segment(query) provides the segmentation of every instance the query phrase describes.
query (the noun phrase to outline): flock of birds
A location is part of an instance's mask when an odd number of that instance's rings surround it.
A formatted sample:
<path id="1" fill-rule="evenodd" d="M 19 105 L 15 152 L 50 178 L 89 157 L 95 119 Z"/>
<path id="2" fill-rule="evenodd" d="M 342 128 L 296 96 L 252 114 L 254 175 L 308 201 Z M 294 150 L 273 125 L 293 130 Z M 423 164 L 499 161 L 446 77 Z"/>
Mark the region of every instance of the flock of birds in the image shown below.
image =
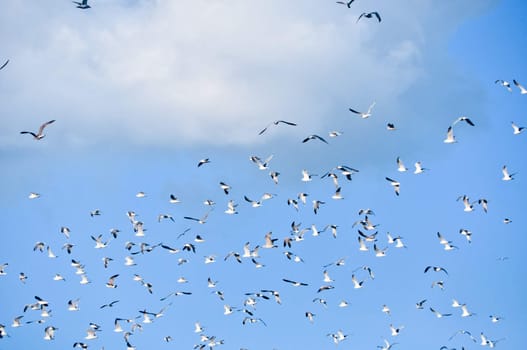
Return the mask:
<path id="1" fill-rule="evenodd" d="M 129 224 L 128 230 L 111 228 L 108 235 L 100 234 L 90 236 L 97 251 L 104 251 L 116 241 L 132 234 L 134 238 L 125 242 L 122 257 L 103 255 L 101 267 L 104 271 L 111 271 L 114 265 L 119 264 L 136 270 L 127 277 L 122 272 L 110 274 L 104 285 L 94 283 L 89 277 L 90 267 L 74 256 L 77 249 L 70 227 L 61 226 L 59 230 L 65 240 L 62 247 L 80 285 L 117 289 L 123 278 L 130 278 L 146 290 L 145 298 L 157 296 L 154 284 L 140 275 L 138 259 L 161 250 L 173 257 L 177 266 L 200 263 L 198 253 L 207 240 L 205 233 L 195 234 L 192 239 L 186 239 L 196 231 L 194 226 L 186 229 L 169 242 L 145 242 L 148 223 L 141 220 L 134 210 L 128 210 L 126 214 Z M 260 243 L 240 241 L 240 250 L 225 251 L 222 259 L 217 258 L 219 253 L 205 255 L 201 263 L 208 265 L 218 263 L 252 264 L 257 270 L 265 268 L 264 259 L 269 251 L 281 251 L 287 261 L 301 265 L 306 259 L 291 250 L 305 242 L 327 234 L 337 240 L 339 224 L 328 224 L 319 229 L 315 224 L 305 226 L 293 221 L 286 237 L 276 238 L 271 231 L 262 236 Z M 129 350 L 136 349 L 133 338 L 169 311 L 176 298 L 193 298 L 194 290 L 182 288 L 190 282 L 182 276 L 174 280 L 175 290 L 156 298 L 164 304 L 160 311 L 138 307 L 133 316 L 113 315 L 113 332 L 122 336 L 123 347 Z M 281 291 L 264 287 L 257 291 L 243 291 L 243 299 L 235 306 L 226 302 L 227 296 L 218 287 L 220 283 L 209 276 L 206 285 L 220 302 L 225 316 L 239 314 L 242 325 L 268 325 L 258 313 L 256 306 L 273 301 L 279 306 L 283 303 Z M 51 308 L 61 306 L 36 294 L 33 299 L 21 307 L 21 314 L 13 316 L 11 324 L 0 324 L 0 339 L 10 337 L 16 328 L 29 325 L 42 327 L 42 338 L 49 342 L 60 336 L 61 326 L 53 324 Z M 386 257 L 388 249 L 407 249 L 405 238 L 386 232 L 386 246 L 381 241 L 378 225 L 373 219 L 375 212 L 365 207 L 358 212 L 358 218 L 351 227 L 356 230 L 357 250 L 361 252 L 372 252 L 376 258 Z M 328 308 L 328 302 L 323 296 L 335 287 L 331 274 L 346 263 L 346 258 L 338 258 L 322 267 L 321 276 L 322 284 L 314 290 L 312 304 L 317 307 Z M 330 199 L 338 201 L 343 199 L 342 186 L 353 179 L 361 171 L 348 165 L 338 165 L 318 177 L 332 180 L 335 187 Z M 476 316 L 467 303 L 452 300 L 451 311 L 440 310 L 426 298 L 415 301 L 415 310 L 426 310 L 436 318 L 452 318 L 454 310 L 458 309 L 460 317 L 465 318 Z M 194 332 L 198 339 L 193 349 L 212 349 L 229 344 L 227 340 L 207 332 L 200 322 L 194 322 Z M 505 338 L 494 339 L 480 331 L 478 335 L 464 329 L 458 331 L 448 339 L 461 338 L 466 342 L 492 348 L 496 347 Z M 352 289 L 368 288 L 368 284 L 376 278 L 371 266 L 362 265 L 351 271 L 348 285 Z M 279 185 L 281 173 L 271 168 L 274 155 L 263 157 L 252 155 L 248 160 L 270 177 L 271 186 Z M 88 349 L 104 330 L 96 321 L 88 323 L 84 336 L 72 342 L 73 348 Z M 239 204 L 232 194 L 233 186 L 221 180 L 218 184 L 218 190 L 228 197 L 224 214 L 235 215 L 239 213 Z M 423 265 L 423 273 L 439 277 L 431 283 L 432 289 L 444 290 L 446 284 L 442 278 L 450 275 L 444 266 Z M 215 200 L 207 199 L 203 203 L 207 209 L 202 216 L 183 216 L 181 221 L 204 226 L 218 205 Z M 464 115 L 455 119 L 447 129 L 444 144 L 456 143 L 454 127 L 475 127 L 475 122 Z M 388 325 L 390 337 L 383 337 L 377 349 L 389 350 L 400 343 L 390 340 L 405 332 L 405 325 Z M 282 202 L 299 214 L 308 203 L 309 193 L 301 192 Z M 465 212 L 473 211 L 478 204 L 486 214 L 489 200 L 482 198 L 472 201 L 466 194 L 458 198 Z M 266 192 L 256 199 L 244 194 L 240 198 L 253 208 L 259 208 L 278 195 Z M 35 254 L 45 253 L 49 259 L 57 259 L 53 245 L 41 240 L 31 247 Z M 20 131 L 24 135 L 31 135 L 35 141 L 43 141 L 47 129 L 56 121 L 50 120 L 40 125 L 37 131 Z M 311 283 L 285 276 L 279 279 L 284 288 L 311 288 Z M 336 329 L 325 334 L 330 341 L 337 345 L 349 339 L 350 333 L 342 329 Z M 284 120 L 274 120 L 257 133 L 262 136 L 273 127 L 296 127 L 298 123 Z M 437 231 L 438 244 L 446 251 L 461 249 Z M 348 112 L 366 120 L 373 115 L 374 101 L 364 112 L 349 107 Z M 326 199 L 311 199 L 311 215 L 318 215 L 326 203 Z M 122 302 L 117 297 L 100 305 L 100 311 L 117 309 Z M 391 176 L 385 179 L 398 197 L 401 193 L 402 184 Z M 73 298 L 65 303 L 68 311 L 79 312 L 80 298 Z M 502 181 L 511 181 L 517 175 L 504 164 L 502 168 Z M 166 221 L 176 223 L 179 219 L 168 213 L 161 213 L 156 217 L 159 224 Z M 322 135 L 312 134 L 298 141 L 329 143 Z M 300 181 L 306 184 L 318 176 L 303 168 Z M 303 315 L 310 324 L 316 322 L 317 312 L 307 309 Z M 418 161 L 414 163 L 413 173 L 417 175 L 430 171 Z M 398 156 L 395 169 L 400 173 L 411 171 Z M 196 168 L 201 169 L 211 166 L 212 158 L 203 158 L 197 162 Z M 74 283 L 62 273 L 55 273 L 53 280 L 62 283 Z M 89 220 L 95 220 L 105 212 L 101 208 L 89 211 Z M 30 273 L 20 272 L 18 278 L 21 284 L 31 283 Z M 176 194 L 167 194 L 167 201 L 173 206 L 182 202 Z M 375 17 L 381 23 L 381 17 L 377 12 L 361 13 L 358 19 Z M 13 266 L 6 262 L 0 265 L 0 276 L 5 276 Z M 521 134 L 526 128 L 511 122 L 513 136 Z M 459 233 L 470 243 L 473 235 L 468 229 L 461 229 Z M 504 317 L 491 313 L 489 323 L 500 323 Z M 30 192 L 29 200 L 46 200 L 37 192 Z M 86 0 L 74 2 L 81 10 L 90 8 Z M 496 79 L 497 83 L 512 92 L 511 83 Z M 384 303 L 379 311 L 391 316 L 391 308 Z M 512 81 L 522 94 L 527 94 L 527 90 L 517 81 Z M 345 309 L 351 303 L 343 298 L 337 306 Z M 386 129 L 391 132 L 398 130 L 393 123 L 387 123 Z M 350 8 L 354 0 L 336 2 Z M 167 335 L 162 339 L 168 343 L 175 340 L 173 335 Z M 141 191 L 136 194 L 138 201 L 148 195 Z M 328 137 L 339 137 L 341 133 L 333 130 Z M 443 344 L 439 350 L 457 350 Z M 5 69 L 9 59 L 0 68 Z M 504 223 L 510 223 L 510 219 L 504 219 Z M 469 349 L 463 345 L 459 350 Z"/>

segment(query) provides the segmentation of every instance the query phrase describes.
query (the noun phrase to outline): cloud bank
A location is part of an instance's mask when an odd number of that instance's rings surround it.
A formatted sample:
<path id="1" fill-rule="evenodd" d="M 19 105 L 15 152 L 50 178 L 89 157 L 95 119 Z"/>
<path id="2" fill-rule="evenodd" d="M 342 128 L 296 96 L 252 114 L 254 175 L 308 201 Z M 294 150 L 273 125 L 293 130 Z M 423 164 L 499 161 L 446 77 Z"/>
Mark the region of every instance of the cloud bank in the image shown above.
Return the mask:
<path id="1" fill-rule="evenodd" d="M 64 135 L 63 141 L 73 145 L 90 145 L 111 140 L 138 145 L 174 146 L 189 145 L 245 145 L 262 142 L 256 133 L 273 120 L 284 119 L 300 123 L 304 130 L 332 129 L 346 117 L 347 107 L 365 109 L 374 100 L 380 113 L 399 115 L 403 118 L 411 106 L 405 93 L 426 81 L 446 79 L 456 74 L 447 54 L 448 40 L 460 23 L 488 8 L 494 1 L 437 4 L 432 0 L 408 1 L 406 6 L 389 3 L 355 2 L 351 10 L 334 2 L 304 1 L 300 2 L 268 1 L 117 1 L 93 4 L 93 9 L 82 11 L 67 3 L 38 3 L 28 7 L 20 2 L 8 0 L 0 16 L 2 29 L 0 37 L 5 44 L 1 54 L 12 61 L 0 76 L 0 92 L 5 99 L 0 108 L 3 115 L 1 135 L 2 148 L 14 144 L 20 130 L 35 127 L 48 118 L 61 120 L 54 127 Z M 366 19 L 356 22 L 359 13 L 378 10 L 383 18 L 382 23 Z M 414 8 L 411 14 L 402 8 Z"/>

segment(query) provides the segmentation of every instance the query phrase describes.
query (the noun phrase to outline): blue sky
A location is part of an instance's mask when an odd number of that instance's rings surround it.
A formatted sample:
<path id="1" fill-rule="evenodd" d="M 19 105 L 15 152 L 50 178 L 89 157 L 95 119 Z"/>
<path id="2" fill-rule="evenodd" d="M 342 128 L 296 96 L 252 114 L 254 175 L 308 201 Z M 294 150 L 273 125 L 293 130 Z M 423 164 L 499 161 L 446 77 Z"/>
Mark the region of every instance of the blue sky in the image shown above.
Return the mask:
<path id="1" fill-rule="evenodd" d="M 4 230 L 0 264 L 7 263 L 0 279 L 0 321 L 9 336 L 0 339 L 0 349 L 69 348 L 78 341 L 94 349 L 127 349 L 123 333 L 113 332 L 115 318 L 134 320 L 121 323 L 135 349 L 190 349 L 199 344 L 210 344 L 193 331 L 195 321 L 204 327 L 203 335 L 225 342 L 217 348 L 244 349 L 334 348 L 330 334 L 341 330 L 348 337 L 336 346 L 340 349 L 375 349 L 387 340 L 396 348 L 480 348 L 481 332 L 502 349 L 521 347 L 526 304 L 522 291 L 526 263 L 524 254 L 525 134 L 514 135 L 511 123 L 527 127 L 524 113 L 527 99 L 511 81 L 526 85 L 524 5 L 521 1 L 464 1 L 450 4 L 424 0 L 389 2 L 356 0 L 350 9 L 334 2 L 158 1 L 90 1 L 92 9 L 81 10 L 66 1 L 32 4 L 8 0 L 0 13 L 0 61 L 11 60 L 0 72 L 0 159 L 3 171 L 1 206 Z M 370 242 L 368 252 L 359 251 L 357 221 L 366 219 L 358 211 L 371 208 L 378 248 L 387 248 L 385 257 L 376 257 Z M 336 187 L 324 174 L 340 164 L 360 170 L 349 181 L 336 170 L 343 200 L 332 200 Z M 223 260 L 231 252 L 243 253 L 244 243 L 260 247 L 257 261 L 265 265 L 257 269 L 249 258 Z M 39 310 L 23 311 L 25 305 L 34 303 L 36 295 L 48 301 L 52 316 L 42 319 Z M 57 121 L 45 129 L 46 138 L 36 141 L 19 131 L 32 130 L 51 118 Z M 489 200 L 487 213 L 475 202 L 473 212 L 465 212 L 458 196 Z M 292 221 L 305 230 L 304 239 L 284 248 L 283 239 L 291 236 Z M 280 292 L 281 305 L 266 291 L 254 306 L 244 305 L 249 295 L 266 289 Z M 136 236 L 126 212 L 134 211 L 146 230 L 144 238 Z M 444 143 L 448 127 L 461 116 L 467 116 L 476 126 L 461 122 L 454 124 L 455 144 Z M 81 261 L 90 284 L 82 285 L 70 260 Z M 309 193 L 306 204 L 299 203 L 299 211 L 286 204 L 301 192 Z M 248 158 L 272 156 L 267 170 L 260 170 Z M 140 311 L 157 312 L 165 308 L 163 316 L 144 324 Z M 274 196 L 255 209 L 243 197 L 257 200 L 266 192 Z M 362 12 L 379 11 L 383 22 L 357 18 Z M 473 316 L 462 318 L 460 308 L 451 307 L 453 298 L 465 304 Z M 365 110 L 375 101 L 371 116 L 364 120 L 347 109 Z M 96 339 L 84 339 L 91 322 L 101 325 Z M 336 239 L 328 229 L 315 238 L 312 225 L 321 230 L 327 225 L 338 225 Z M 265 233 L 272 232 L 278 248 L 263 249 Z M 44 242 L 58 257 L 32 250 L 36 242 Z M 439 242 L 437 231 L 458 248 L 447 252 Z M 297 126 L 271 125 L 263 135 L 257 133 L 275 120 L 293 121 Z M 403 237 L 404 249 L 388 243 L 387 234 Z M 45 327 L 56 326 L 55 340 L 43 340 Z M 385 176 L 400 181 L 400 196 L 396 196 Z M 108 247 L 97 250 L 91 237 L 101 235 Z M 229 199 L 235 201 L 238 214 L 225 215 Z M 501 180 L 504 164 L 515 177 L 511 182 Z M 150 252 L 134 254 L 143 242 L 156 247 Z M 316 175 L 311 182 L 301 182 L 303 168 Z M 28 324 L 12 328 L 13 318 L 23 315 Z M 313 133 L 329 141 L 300 142 Z M 412 174 L 417 160 L 428 170 L 421 174 Z M 449 272 L 423 272 L 427 266 L 441 266 Z M 511 83 L 512 92 L 493 82 L 499 78 Z M 118 274 L 115 289 L 105 287 L 109 277 Z M 461 228 L 472 231 L 472 244 L 459 233 Z M 136 274 L 152 285 L 152 292 L 133 278 Z M 233 186 L 228 196 L 219 188 L 220 181 Z M 69 311 L 67 302 L 78 299 L 79 311 Z M 325 202 L 315 215 L 311 202 L 315 199 Z M 193 293 L 159 300 L 176 290 Z M 303 263 L 286 259 L 285 251 L 302 258 Z M 195 244 L 196 254 L 182 250 L 185 243 Z M 279 171 L 279 184 L 272 182 L 269 171 Z M 453 316 L 436 318 L 429 307 Z M 205 225 L 183 217 L 200 218 L 208 212 Z M 124 266 L 125 256 L 133 256 L 136 266 Z M 352 275 L 364 283 L 361 289 L 353 288 Z M 398 336 L 391 336 L 390 325 L 403 328 Z M 344 257 L 344 266 L 323 266 Z M 72 231 L 69 239 L 59 232 L 63 225 Z M 283 278 L 309 284 L 295 288 Z M 409 170 L 397 171 L 397 156 Z M 182 251 L 171 255 L 160 243 Z M 60 248 L 66 243 L 74 244 L 71 254 Z M 181 199 L 180 204 L 169 203 L 170 193 Z M 469 331 L 478 342 L 463 334 L 452 335 L 461 330 Z M 362 266 L 369 266 L 376 276 L 372 280 Z M 175 219 L 158 221 L 160 214 L 169 214 Z M 219 283 L 213 289 L 207 286 L 208 277 Z M 196 163 L 205 157 L 211 162 L 198 168 Z M 28 199 L 29 192 L 41 193 L 40 199 Z M 121 230 L 117 238 L 110 237 L 112 227 Z M 224 316 L 224 304 L 237 310 Z M 304 316 L 307 311 L 316 314 L 312 323 Z M 396 131 L 386 131 L 386 123 L 395 123 Z M 441 279 L 445 290 L 430 286 Z M 215 256 L 217 262 L 205 264 L 206 256 Z M 415 303 L 425 299 L 424 309 L 416 309 Z M 316 292 L 322 285 L 332 285 L 331 290 Z M 323 282 L 324 269 L 334 281 Z M 211 207 L 202 204 L 207 198 L 217 203 Z M 493 324 L 489 314 L 504 318 Z M 101 258 L 113 258 L 106 269 Z M 28 277 L 24 284 L 18 278 L 22 271 Z M 137 245 L 129 251 L 125 249 L 127 241 Z M 383 305 L 390 307 L 390 315 L 381 312 Z M 99 307 L 119 299 L 112 308 Z M 328 136 L 334 130 L 343 133 L 337 137 Z M 258 322 L 243 324 L 246 316 Z M 66 281 L 52 280 L 59 273 Z M 143 328 L 131 331 L 134 322 Z M 97 208 L 101 216 L 89 216 Z M 223 292 L 223 301 L 213 291 Z M 338 307 L 344 299 L 350 306 Z M 206 240 L 195 242 L 197 234 Z"/>

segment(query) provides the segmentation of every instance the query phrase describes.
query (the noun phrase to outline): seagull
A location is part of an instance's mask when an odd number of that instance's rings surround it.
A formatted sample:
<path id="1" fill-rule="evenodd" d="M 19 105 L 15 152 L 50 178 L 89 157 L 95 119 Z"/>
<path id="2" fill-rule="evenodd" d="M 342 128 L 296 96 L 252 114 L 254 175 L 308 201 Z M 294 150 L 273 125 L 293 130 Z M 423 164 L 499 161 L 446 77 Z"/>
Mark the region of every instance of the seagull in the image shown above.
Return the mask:
<path id="1" fill-rule="evenodd" d="M 196 221 L 200 224 L 205 224 L 208 216 L 209 214 L 209 212 L 207 212 L 203 217 L 198 219 L 198 218 L 191 217 L 185 216 L 184 219 Z"/>
<path id="2" fill-rule="evenodd" d="M 9 58 L 7 61 L 0 66 L 0 70 L 1 70 L 6 67 L 9 62 Z"/>
<path id="3" fill-rule="evenodd" d="M 477 341 L 472 335 L 469 331 L 463 330 L 458 330 L 457 332 L 452 335 L 449 339 L 449 341 L 453 339 L 453 338 L 459 334 L 465 334 L 469 336 L 473 342 L 477 342 Z"/>
<path id="4" fill-rule="evenodd" d="M 95 209 L 95 210 L 90 211 L 90 216 L 92 217 L 96 216 L 100 216 L 101 215 L 101 211 L 99 209 Z"/>
<path id="5" fill-rule="evenodd" d="M 312 201 L 313 205 L 313 210 L 315 214 L 317 214 L 321 204 L 325 204 L 325 202 L 318 200 L 314 200 Z"/>
<path id="6" fill-rule="evenodd" d="M 419 162 L 414 163 L 415 168 L 414 173 L 415 174 L 420 174 L 424 172 L 424 171 L 429 169 L 422 167 L 421 162 L 417 161 Z"/>
<path id="7" fill-rule="evenodd" d="M 366 119 L 370 117 L 371 115 L 372 108 L 375 106 L 376 102 L 373 102 L 369 107 L 367 111 L 368 112 L 362 112 L 355 110 L 351 108 L 348 108 L 349 111 L 358 115 L 363 119 Z"/>
<path id="8" fill-rule="evenodd" d="M 385 304 L 384 304 L 381 311 L 386 314 L 389 315 L 391 314 L 391 311 L 389 307 Z"/>
<path id="9" fill-rule="evenodd" d="M 82 9 L 87 9 L 91 8 L 91 6 L 87 4 L 88 0 L 82 0 L 82 2 L 74 1 L 72 2 L 78 5 L 75 7 Z"/>
<path id="10" fill-rule="evenodd" d="M 468 310 L 466 304 L 464 304 L 460 306 L 462 311 L 461 317 L 469 317 L 475 315 L 476 315 L 476 314 L 469 311 Z"/>
<path id="11" fill-rule="evenodd" d="M 259 135 L 262 135 L 270 126 L 275 125 L 284 124 L 292 126 L 298 126 L 295 123 L 283 120 L 277 120 L 269 124 L 263 129 L 259 132 Z"/>
<path id="12" fill-rule="evenodd" d="M 275 171 L 271 171 L 269 174 L 271 178 L 275 184 L 278 184 L 278 177 L 280 174 L 280 173 Z"/>
<path id="13" fill-rule="evenodd" d="M 117 288 L 117 285 L 115 284 L 115 280 L 119 275 L 120 274 L 116 274 L 111 276 L 106 284 L 107 287 L 110 288 Z"/>
<path id="14" fill-rule="evenodd" d="M 202 159 L 198 162 L 197 166 L 198 168 L 205 164 L 210 163 L 210 162 L 209 158 L 204 158 L 206 159 Z"/>
<path id="15" fill-rule="evenodd" d="M 442 290 L 444 289 L 444 282 L 442 281 L 435 281 L 431 284 L 431 288 L 434 288 L 432 287 L 437 286 Z"/>
<path id="16" fill-rule="evenodd" d="M 461 235 L 465 236 L 469 244 L 470 243 L 471 243 L 472 232 L 466 229 L 460 229 L 459 232 Z"/>
<path id="17" fill-rule="evenodd" d="M 111 303 L 101 305 L 99 308 L 102 309 L 108 307 L 113 307 L 117 302 L 118 304 L 119 300 L 117 300 L 110 302 Z"/>
<path id="18" fill-rule="evenodd" d="M 352 275 L 352 282 L 354 286 L 355 289 L 359 289 L 363 287 L 362 286 L 364 282 L 365 281 L 358 281 L 355 275 L 353 273 Z"/>
<path id="19" fill-rule="evenodd" d="M 220 188 L 223 190 L 226 195 L 228 195 L 230 190 L 231 190 L 231 186 L 227 184 L 224 182 L 220 182 L 219 185 L 220 183 Z"/>
<path id="20" fill-rule="evenodd" d="M 159 214 L 158 217 L 158 222 L 161 222 L 161 220 L 166 219 L 168 219 L 172 221 L 173 222 L 175 222 L 174 218 L 171 215 L 167 214 Z"/>
<path id="21" fill-rule="evenodd" d="M 497 323 L 501 321 L 502 319 L 503 321 L 503 317 L 495 315 L 489 315 L 489 319 L 490 318 L 492 323 Z"/>
<path id="22" fill-rule="evenodd" d="M 283 278 L 282 280 L 285 282 L 289 283 L 296 287 L 301 286 L 308 286 L 308 284 L 303 282 L 299 282 Z"/>
<path id="23" fill-rule="evenodd" d="M 456 143 L 456 141 L 454 135 L 452 126 L 448 126 L 450 127 L 447 130 L 447 137 L 445 138 L 443 142 L 448 144 L 452 143 Z"/>
<path id="24" fill-rule="evenodd" d="M 466 212 L 470 212 L 474 210 L 473 207 L 473 203 L 475 203 L 476 202 L 470 203 L 469 197 L 465 195 L 464 195 L 457 197 L 457 201 L 462 200 L 464 205 L 464 211 Z"/>
<path id="25" fill-rule="evenodd" d="M 43 132 L 45 127 L 55 122 L 55 120 L 51 120 L 47 122 L 46 122 L 40 126 L 38 132 L 36 133 L 28 131 L 21 131 L 20 134 L 31 134 L 35 140 L 40 140 L 45 137 L 45 134 Z"/>
<path id="26" fill-rule="evenodd" d="M 515 135 L 519 135 L 521 133 L 525 130 L 525 127 L 521 127 L 517 126 L 514 122 L 511 122 L 511 123 L 513 130 L 513 134 Z"/>
<path id="27" fill-rule="evenodd" d="M 443 272 L 448 275 L 448 272 L 443 267 L 433 266 L 427 266 L 424 271 L 424 273 L 425 273 L 432 269 L 433 271 L 438 272 L 444 271 Z"/>
<path id="28" fill-rule="evenodd" d="M 44 331 L 45 331 L 44 339 L 47 340 L 53 340 L 55 335 L 55 331 L 59 329 L 53 326 L 49 326 L 47 327 L 46 327 Z"/>
<path id="29" fill-rule="evenodd" d="M 504 87 L 510 92 L 512 92 L 512 90 L 511 86 L 509 82 L 504 80 L 499 79 L 495 81 L 495 84 L 499 84 L 498 83 Z"/>
<path id="30" fill-rule="evenodd" d="M 390 326 L 391 334 L 392 336 L 396 336 L 400 334 L 400 332 L 404 327 L 405 326 L 395 327 L 391 324 L 388 326 Z"/>
<path id="31" fill-rule="evenodd" d="M 465 121 L 463 122 L 465 122 L 471 126 L 475 126 L 475 125 L 469 118 L 465 116 L 461 116 L 454 121 L 452 125 L 453 126 L 459 122 Z"/>
<path id="32" fill-rule="evenodd" d="M 227 208 L 224 212 L 231 215 L 233 214 L 237 214 L 238 212 L 236 210 L 237 204 L 235 204 L 233 200 L 229 200 L 228 205 L 227 203 Z"/>
<path id="33" fill-rule="evenodd" d="M 363 17 L 370 18 L 376 17 L 379 23 L 381 22 L 381 18 L 378 12 L 374 11 L 376 12 L 363 13 L 358 17 L 357 22 Z"/>
<path id="34" fill-rule="evenodd" d="M 30 192 L 30 194 L 28 196 L 29 199 L 35 199 L 40 197 L 41 195 L 38 193 L 34 192 Z"/>
<path id="35" fill-rule="evenodd" d="M 400 190 L 400 184 L 399 182 L 388 177 L 384 178 L 391 183 L 390 184 L 394 187 L 395 194 L 398 196 L 399 196 Z"/>
<path id="36" fill-rule="evenodd" d="M 100 234 L 96 239 L 94 236 L 90 236 L 92 240 L 94 240 L 96 243 L 95 248 L 98 249 L 105 248 L 107 246 L 108 242 L 103 242 L 102 239 L 102 234 Z"/>
<path id="37" fill-rule="evenodd" d="M 69 300 L 68 303 L 68 310 L 71 311 L 78 311 L 79 309 L 79 299 L 75 299 L 77 300 Z"/>
<path id="38" fill-rule="evenodd" d="M 527 94 L 527 89 L 526 89 L 519 83 L 515 80 L 513 80 L 514 85 L 516 85 L 520 90 L 520 92 L 523 96 L 523 94 Z"/>
<path id="39" fill-rule="evenodd" d="M 259 170 L 267 170 L 268 168 L 269 163 L 273 157 L 275 155 L 271 154 L 270 156 L 263 161 L 262 160 L 260 157 L 256 156 L 251 156 L 249 159 L 258 166 Z"/>
<path id="40" fill-rule="evenodd" d="M 180 203 L 180 201 L 174 194 L 170 194 L 170 197 L 169 202 L 174 204 L 176 203 Z"/>
<path id="41" fill-rule="evenodd" d="M 316 316 L 315 314 L 309 311 L 308 311 L 306 312 L 305 313 L 305 317 L 309 319 L 308 320 L 312 323 L 314 322 L 314 316 Z"/>
<path id="42" fill-rule="evenodd" d="M 399 343 L 393 343 L 391 344 L 387 341 L 389 340 L 384 339 L 385 345 L 383 346 L 378 345 L 377 348 L 381 349 L 382 350 L 391 350 L 392 346 L 396 345 L 397 344 Z"/>
<path id="43" fill-rule="evenodd" d="M 401 157 L 397 157 L 396 161 L 397 163 L 398 168 L 396 169 L 400 172 L 405 172 L 409 169 L 405 167 L 404 164 L 400 158 Z"/>
<path id="44" fill-rule="evenodd" d="M 509 174 L 506 164 L 502 168 L 503 177 L 502 178 L 503 181 L 509 181 L 514 179 L 514 175 L 517 173 Z"/>
<path id="45" fill-rule="evenodd" d="M 329 137 L 333 137 L 331 138 L 337 137 L 342 135 L 342 132 L 334 130 L 335 131 L 330 131 L 329 133 Z"/>
<path id="46" fill-rule="evenodd" d="M 393 131 L 397 130 L 394 124 L 392 123 L 387 123 L 386 128 L 389 131 Z"/>
<path id="47" fill-rule="evenodd" d="M 311 140 L 317 139 L 327 144 L 329 143 L 323 138 L 318 135 L 314 134 L 308 136 L 304 139 L 303 139 L 302 143 L 305 143 Z"/>
<path id="48" fill-rule="evenodd" d="M 453 315 L 449 313 L 447 314 L 443 314 L 435 310 L 431 307 L 430 306 L 430 311 L 434 313 L 435 314 L 437 318 L 447 317 Z"/>
<path id="49" fill-rule="evenodd" d="M 350 0 L 345 2 L 343 1 L 336 1 L 336 3 L 340 4 L 345 5 L 349 8 L 351 8 L 351 4 L 356 0 Z"/>
<path id="50" fill-rule="evenodd" d="M 420 301 L 415 304 L 417 309 L 423 309 L 424 305 L 424 304 L 427 300 L 428 299 L 424 299 Z"/>

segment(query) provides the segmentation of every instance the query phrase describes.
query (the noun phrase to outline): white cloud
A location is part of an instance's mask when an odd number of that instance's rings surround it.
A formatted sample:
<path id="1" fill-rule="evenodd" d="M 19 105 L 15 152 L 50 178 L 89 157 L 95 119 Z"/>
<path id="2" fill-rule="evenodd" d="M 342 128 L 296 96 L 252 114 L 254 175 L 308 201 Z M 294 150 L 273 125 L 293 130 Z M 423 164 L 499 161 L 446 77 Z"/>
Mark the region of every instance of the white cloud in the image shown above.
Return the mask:
<path id="1" fill-rule="evenodd" d="M 247 144 L 263 140 L 255 137 L 258 131 L 273 119 L 286 119 L 301 123 L 306 130 L 330 129 L 339 116 L 334 111 L 345 111 L 350 103 L 365 109 L 373 99 L 383 106 L 393 105 L 401 95 L 427 74 L 427 55 L 446 49 L 447 40 L 459 21 L 480 10 L 457 4 L 436 6 L 434 0 L 407 1 L 416 10 L 409 14 L 396 4 L 359 4 L 352 11 L 333 3 L 269 1 L 175 1 L 167 0 L 131 2 L 94 3 L 92 9 L 83 12 L 67 4 L 40 5 L 30 8 L 19 6 L 17 1 L 8 0 L 7 10 L 0 14 L 0 21 L 12 25 L 20 40 L 3 33 L 2 41 L 9 41 L 7 54 L 14 62 L 3 72 L 0 93 L 11 95 L 10 104 L 0 106 L 3 113 L 20 114 L 16 122 L 12 120 L 0 132 L 8 144 L 19 129 L 36 125 L 48 116 L 61 120 L 69 141 L 82 144 L 101 141 L 111 137 L 138 144 Z M 372 10 L 372 6 L 382 14 L 383 23 L 356 19 L 360 12 Z M 16 18 L 27 18 L 31 23 L 20 21 Z M 459 7 L 467 11 L 462 16 Z M 85 130 L 90 138 L 79 132 Z"/>

